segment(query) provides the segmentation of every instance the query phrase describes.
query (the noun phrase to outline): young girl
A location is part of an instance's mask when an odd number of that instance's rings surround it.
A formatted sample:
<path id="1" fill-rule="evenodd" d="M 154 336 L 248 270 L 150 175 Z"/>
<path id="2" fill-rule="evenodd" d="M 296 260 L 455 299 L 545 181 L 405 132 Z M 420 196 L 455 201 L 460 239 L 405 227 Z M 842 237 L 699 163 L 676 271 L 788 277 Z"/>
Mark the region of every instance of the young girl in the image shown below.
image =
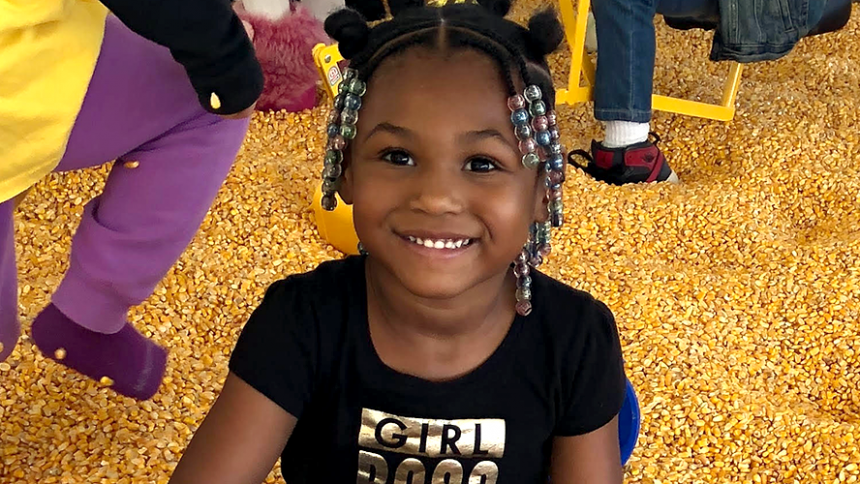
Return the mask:
<path id="1" fill-rule="evenodd" d="M 250 114 L 263 86 L 263 75 L 243 26 L 227 0 L 140 1 L 134 0 L 0 0 L 0 362 L 10 355 L 19 337 L 13 219 L 15 198 L 48 173 L 92 167 L 115 160 L 103 193 L 88 204 L 73 240 L 70 267 L 50 303 L 35 319 L 31 329 L 35 345 L 47 356 L 94 379 L 109 382 L 117 392 L 140 399 L 150 398 L 160 385 L 166 362 L 166 351 L 137 332 L 126 320 L 127 309 L 148 297 L 194 236 L 232 165 L 246 133 Z"/>
<path id="2" fill-rule="evenodd" d="M 487 0 L 483 4 L 408 7 L 371 29 L 353 10 L 335 12 L 325 26 L 351 64 L 330 118 L 328 150 L 325 155 L 324 204 L 332 209 L 335 189 L 353 207 L 355 226 L 365 254 L 322 264 L 313 271 L 273 283 L 238 340 L 223 391 L 175 470 L 171 483 L 255 484 L 264 480 L 279 455 L 287 483 L 433 483 L 464 484 L 585 483 L 617 484 L 622 481 L 617 416 L 624 400 L 625 380 L 619 339 L 612 314 L 601 302 L 533 270 L 549 252 L 549 230 L 561 224 L 563 161 L 553 107 L 554 93 L 544 57 L 558 46 L 563 33 L 554 13 L 541 12 L 531 18 L 528 30 L 503 18 L 510 4 Z"/>

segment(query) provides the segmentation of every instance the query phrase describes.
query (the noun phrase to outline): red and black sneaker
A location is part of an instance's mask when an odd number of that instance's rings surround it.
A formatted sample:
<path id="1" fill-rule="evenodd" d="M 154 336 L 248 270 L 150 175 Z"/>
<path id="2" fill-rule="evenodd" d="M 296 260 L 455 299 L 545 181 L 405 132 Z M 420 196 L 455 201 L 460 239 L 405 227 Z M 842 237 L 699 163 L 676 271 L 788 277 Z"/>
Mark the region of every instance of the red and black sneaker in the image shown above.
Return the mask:
<path id="1" fill-rule="evenodd" d="M 661 140 L 655 133 L 650 133 L 655 139 L 620 148 L 606 148 L 600 142 L 592 141 L 592 150 L 591 154 L 583 150 L 573 150 L 568 155 L 568 161 L 573 165 L 581 169 L 591 177 L 609 184 L 618 185 L 646 182 L 646 183 L 667 181 L 673 183 L 679 183 L 678 175 L 671 169 L 662 152 L 656 145 Z M 588 164 L 584 165 L 574 162 L 574 156 L 579 156 L 587 160 Z"/>

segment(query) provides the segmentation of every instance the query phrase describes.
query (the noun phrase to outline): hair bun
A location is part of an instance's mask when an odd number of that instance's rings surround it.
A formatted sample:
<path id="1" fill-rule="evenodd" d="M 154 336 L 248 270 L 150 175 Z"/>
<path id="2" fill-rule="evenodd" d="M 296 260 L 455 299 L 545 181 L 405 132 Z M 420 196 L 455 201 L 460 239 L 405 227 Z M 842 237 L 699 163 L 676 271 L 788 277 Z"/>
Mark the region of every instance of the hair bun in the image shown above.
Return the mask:
<path id="1" fill-rule="evenodd" d="M 505 17 L 509 12 L 512 6 L 513 0 L 477 0 L 478 4 L 485 8 L 494 14 L 500 17 Z"/>
<path id="2" fill-rule="evenodd" d="M 370 32 L 370 28 L 365 20 L 360 13 L 354 10 L 347 8 L 335 12 L 328 16 L 324 23 L 324 29 L 327 34 L 338 43 L 338 48 L 342 56 L 346 59 L 350 59 L 359 52 L 366 46 Z"/>
<path id="3" fill-rule="evenodd" d="M 554 52 L 559 46 L 564 37 L 564 29 L 554 10 L 550 8 L 546 8 L 536 13 L 529 19 L 528 28 L 533 49 L 542 57 Z"/>
<path id="4" fill-rule="evenodd" d="M 376 21 L 384 19 L 386 16 L 385 6 L 383 0 L 345 0 L 345 6 L 358 12 L 363 16 L 366 21 Z"/>
<path id="5" fill-rule="evenodd" d="M 388 4 L 391 14 L 393 17 L 398 15 L 402 12 L 410 9 L 424 6 L 425 4 L 424 0 L 389 0 Z"/>

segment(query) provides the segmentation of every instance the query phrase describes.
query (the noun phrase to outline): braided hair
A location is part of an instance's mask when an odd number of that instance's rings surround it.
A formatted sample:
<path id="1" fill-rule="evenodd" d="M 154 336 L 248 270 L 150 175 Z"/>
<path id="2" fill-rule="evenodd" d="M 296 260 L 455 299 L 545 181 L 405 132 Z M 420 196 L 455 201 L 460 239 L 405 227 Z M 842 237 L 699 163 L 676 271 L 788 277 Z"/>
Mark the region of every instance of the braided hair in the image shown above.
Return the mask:
<path id="1" fill-rule="evenodd" d="M 444 53 L 469 49 L 484 53 L 499 66 L 507 91 L 511 120 L 525 167 L 545 172 L 549 208 L 548 221 L 532 223 L 528 241 L 514 263 L 513 271 L 517 278 L 517 312 L 525 316 L 531 312 L 530 266 L 537 267 L 550 252 L 550 228 L 562 225 L 562 187 L 565 165 L 554 111 L 555 95 L 546 56 L 557 48 L 563 39 L 563 28 L 552 9 L 540 10 L 530 17 L 527 28 L 505 18 L 511 7 L 511 0 L 479 0 L 475 3 L 449 3 L 439 7 L 425 5 L 423 0 L 388 0 L 392 18 L 370 26 L 359 9 L 369 12 L 372 19 L 382 16 L 378 6 L 363 2 L 335 12 L 326 19 L 324 27 L 329 36 L 336 40 L 341 54 L 348 62 L 327 126 L 328 142 L 323 173 L 322 208 L 334 211 L 342 171 L 343 153 L 348 141 L 355 138 L 358 114 L 368 81 L 382 62 L 418 46 Z M 518 83 L 526 87 L 520 94 L 517 89 Z"/>

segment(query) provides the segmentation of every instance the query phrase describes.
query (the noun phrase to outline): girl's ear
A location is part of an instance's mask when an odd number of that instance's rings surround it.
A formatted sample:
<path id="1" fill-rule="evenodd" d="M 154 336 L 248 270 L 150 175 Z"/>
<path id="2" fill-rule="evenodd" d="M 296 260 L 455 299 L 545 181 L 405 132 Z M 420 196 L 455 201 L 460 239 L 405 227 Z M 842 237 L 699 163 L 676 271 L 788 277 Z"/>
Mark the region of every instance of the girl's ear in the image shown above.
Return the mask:
<path id="1" fill-rule="evenodd" d="M 549 193 L 545 186 L 545 176 L 538 175 L 537 178 L 537 183 L 535 192 L 534 207 L 534 212 L 533 217 L 535 221 L 542 223 L 547 221 L 549 217 L 549 212 L 548 208 L 549 204 Z"/>
<path id="2" fill-rule="evenodd" d="M 352 165 L 351 160 L 350 149 L 346 149 L 343 154 L 344 158 L 342 162 L 343 170 L 341 177 L 341 183 L 337 193 L 346 204 L 352 205 L 353 199 L 353 177 L 351 167 Z"/>

